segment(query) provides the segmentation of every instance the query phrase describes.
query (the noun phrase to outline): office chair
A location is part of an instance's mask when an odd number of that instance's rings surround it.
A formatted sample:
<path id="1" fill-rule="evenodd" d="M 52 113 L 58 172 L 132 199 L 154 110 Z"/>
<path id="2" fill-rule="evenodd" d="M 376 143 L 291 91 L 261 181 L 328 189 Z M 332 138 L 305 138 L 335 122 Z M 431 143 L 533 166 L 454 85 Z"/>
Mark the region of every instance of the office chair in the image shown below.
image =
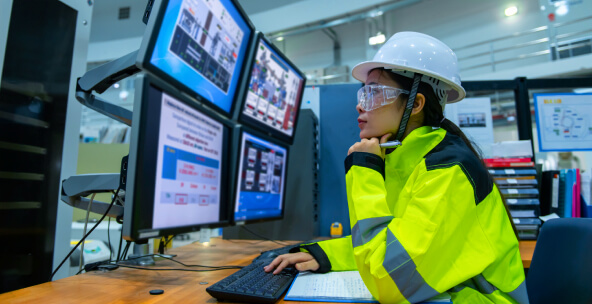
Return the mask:
<path id="1" fill-rule="evenodd" d="M 547 303 L 568 303 L 572 304 L 583 303 L 592 303 L 592 218 L 562 218 L 548 221 L 541 228 L 526 281 L 527 288 L 530 304 Z"/>

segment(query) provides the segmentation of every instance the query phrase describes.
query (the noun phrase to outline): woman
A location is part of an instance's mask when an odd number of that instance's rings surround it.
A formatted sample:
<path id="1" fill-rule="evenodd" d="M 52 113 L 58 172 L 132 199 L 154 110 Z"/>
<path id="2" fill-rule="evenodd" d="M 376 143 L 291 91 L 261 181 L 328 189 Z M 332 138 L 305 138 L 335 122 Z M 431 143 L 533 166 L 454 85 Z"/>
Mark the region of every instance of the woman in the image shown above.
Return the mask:
<path id="1" fill-rule="evenodd" d="M 300 271 L 328 272 L 357 269 L 373 296 L 382 303 L 420 302 L 447 291 L 451 294 L 454 303 L 528 303 L 518 242 L 506 207 L 498 190 L 476 152 L 460 129 L 443 116 L 444 105 L 464 99 L 465 92 L 460 83 L 456 57 L 452 50 L 435 38 L 420 33 L 402 32 L 392 36 L 371 61 L 358 64 L 352 71 L 353 76 L 365 84 L 358 93 L 358 119 L 361 141 L 351 146 L 345 161 L 347 194 L 352 236 L 300 246 L 295 253 L 279 256 L 264 269 L 276 273 L 292 263 Z M 401 140 L 403 144 L 394 150 L 381 149 L 379 145 L 390 139 Z"/>

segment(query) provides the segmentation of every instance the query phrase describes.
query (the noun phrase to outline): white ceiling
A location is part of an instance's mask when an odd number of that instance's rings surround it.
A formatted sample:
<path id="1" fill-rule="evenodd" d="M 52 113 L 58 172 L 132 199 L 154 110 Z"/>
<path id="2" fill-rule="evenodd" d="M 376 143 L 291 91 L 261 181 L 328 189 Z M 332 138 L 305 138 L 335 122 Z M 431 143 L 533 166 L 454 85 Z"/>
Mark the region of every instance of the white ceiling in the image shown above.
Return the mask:
<path id="1" fill-rule="evenodd" d="M 258 30 L 268 33 L 337 17 L 345 14 L 381 4 L 398 1 L 377 0 L 249 0 L 237 0 Z M 138 37 L 142 37 L 145 27 L 141 19 L 148 0 L 93 0 L 93 14 L 91 28 L 90 42 L 98 42 L 116 40 Z M 118 12 L 121 7 L 130 7 L 130 19 L 118 20 Z M 403 2 L 408 0 L 398 0 Z"/>

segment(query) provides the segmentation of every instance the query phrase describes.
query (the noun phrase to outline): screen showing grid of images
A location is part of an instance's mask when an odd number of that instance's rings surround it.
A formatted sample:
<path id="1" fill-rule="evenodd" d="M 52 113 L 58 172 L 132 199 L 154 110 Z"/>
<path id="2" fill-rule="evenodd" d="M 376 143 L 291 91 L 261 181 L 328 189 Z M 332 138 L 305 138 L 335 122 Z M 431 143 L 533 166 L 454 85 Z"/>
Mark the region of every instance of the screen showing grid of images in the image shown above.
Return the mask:
<path id="1" fill-rule="evenodd" d="M 239 163 L 238 189 L 236 197 L 235 212 L 235 221 L 249 220 L 280 217 L 282 213 L 282 205 L 285 186 L 285 178 L 287 154 L 287 150 L 270 142 L 254 136 L 244 131 L 241 146 L 241 153 Z"/>
<path id="2" fill-rule="evenodd" d="M 293 136 L 295 122 L 304 83 L 304 79 L 263 40 L 261 39 L 258 46 L 256 55 L 251 72 L 245 104 L 243 110 L 243 114 L 261 123 L 289 136 Z"/>

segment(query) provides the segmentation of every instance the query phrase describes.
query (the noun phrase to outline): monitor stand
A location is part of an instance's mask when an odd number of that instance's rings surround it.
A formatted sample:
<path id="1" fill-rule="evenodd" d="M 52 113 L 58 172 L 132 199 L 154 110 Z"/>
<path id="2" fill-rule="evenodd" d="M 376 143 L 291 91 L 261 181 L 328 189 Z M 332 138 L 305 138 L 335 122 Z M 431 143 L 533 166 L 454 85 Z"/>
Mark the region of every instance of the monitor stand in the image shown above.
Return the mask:
<path id="1" fill-rule="evenodd" d="M 126 125 L 131 126 L 132 118 L 132 112 L 126 109 L 104 100 L 92 94 L 92 90 L 100 94 L 107 90 L 110 86 L 123 79 L 138 73 L 140 70 L 136 65 L 136 60 L 138 51 L 133 52 L 86 72 L 82 77 L 78 78 L 76 90 L 76 99 L 82 104 L 94 110 Z"/>

